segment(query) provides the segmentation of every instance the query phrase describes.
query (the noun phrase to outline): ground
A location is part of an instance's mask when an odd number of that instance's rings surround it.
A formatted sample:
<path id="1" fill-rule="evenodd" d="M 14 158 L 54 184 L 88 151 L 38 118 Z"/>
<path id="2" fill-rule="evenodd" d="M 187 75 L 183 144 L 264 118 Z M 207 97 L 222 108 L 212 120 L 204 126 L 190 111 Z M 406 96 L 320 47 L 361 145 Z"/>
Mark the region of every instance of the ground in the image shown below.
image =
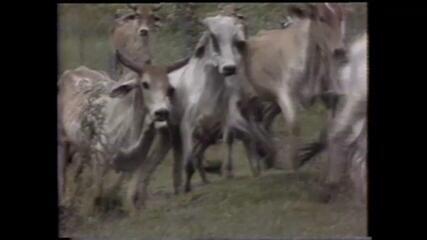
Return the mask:
<path id="1" fill-rule="evenodd" d="M 312 237 L 317 236 L 367 236 L 366 206 L 362 206 L 352 201 L 350 195 L 344 193 L 335 201 L 331 203 L 321 203 L 316 194 L 319 183 L 319 161 L 301 169 L 298 173 L 280 170 L 271 170 L 264 172 L 258 179 L 251 176 L 246 159 L 242 157 L 236 160 L 236 177 L 232 179 L 225 179 L 217 175 L 209 175 L 211 183 L 207 185 L 202 185 L 199 176 L 195 176 L 193 192 L 177 196 L 173 195 L 171 173 L 172 160 L 170 156 L 159 168 L 152 181 L 147 208 L 142 211 L 139 216 L 131 217 L 112 216 L 81 220 L 77 223 L 65 223 L 65 229 L 64 236 L 85 237 L 105 237 L 111 239 L 146 239 L 210 237 L 254 237 L 258 236 L 269 237 L 298 236 Z M 215 160 L 223 155 L 221 146 L 216 146 L 209 149 L 207 156 L 208 160 Z M 238 149 L 239 153 L 244 149 L 239 143 Z"/>

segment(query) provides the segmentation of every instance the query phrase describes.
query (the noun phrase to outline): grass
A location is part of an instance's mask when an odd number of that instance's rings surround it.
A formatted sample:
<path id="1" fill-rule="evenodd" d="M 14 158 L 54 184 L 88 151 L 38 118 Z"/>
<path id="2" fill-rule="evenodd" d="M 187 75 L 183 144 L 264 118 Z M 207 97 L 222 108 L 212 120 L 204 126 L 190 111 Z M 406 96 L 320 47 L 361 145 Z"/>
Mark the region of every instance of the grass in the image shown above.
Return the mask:
<path id="1" fill-rule="evenodd" d="M 150 186 L 150 196 L 146 207 L 139 216 L 131 217 L 110 216 L 82 220 L 71 229 L 67 230 L 63 235 L 78 237 L 107 237 L 113 239 L 161 239 L 172 238 L 184 239 L 202 237 L 253 237 L 260 236 L 267 237 L 299 236 L 303 237 L 332 236 L 340 237 L 349 236 L 366 236 L 366 207 L 355 204 L 347 193 L 341 194 L 336 201 L 326 204 L 318 200 L 317 190 L 320 185 L 319 180 L 319 170 L 323 160 L 314 162 L 297 173 L 293 172 L 275 170 L 265 171 L 258 179 L 251 176 L 248 164 L 243 152 L 243 146 L 239 143 L 236 148 L 237 154 L 235 170 L 236 177 L 232 179 L 225 179 L 217 175 L 208 175 L 211 184 L 203 185 L 197 173 L 193 181 L 193 192 L 176 196 L 173 194 L 171 173 L 172 162 L 171 153 L 155 173 Z M 218 145 L 209 148 L 205 158 L 210 161 L 223 159 L 223 146 Z M 305 116 L 306 121 L 314 121 L 312 116 Z M 280 119 L 276 125 L 281 126 Z"/>

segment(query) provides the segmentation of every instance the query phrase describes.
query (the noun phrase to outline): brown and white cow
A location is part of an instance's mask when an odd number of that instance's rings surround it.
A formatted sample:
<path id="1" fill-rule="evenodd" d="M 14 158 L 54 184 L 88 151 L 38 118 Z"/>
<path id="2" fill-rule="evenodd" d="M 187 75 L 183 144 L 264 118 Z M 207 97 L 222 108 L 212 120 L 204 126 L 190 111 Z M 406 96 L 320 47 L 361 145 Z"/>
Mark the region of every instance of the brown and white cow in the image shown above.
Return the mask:
<path id="1" fill-rule="evenodd" d="M 336 77 L 337 73 L 337 63 L 340 59 L 345 57 L 344 43 L 346 10 L 338 4 L 326 4 L 309 4 L 305 7 L 301 6 L 292 6 L 289 11 L 294 15 L 292 24 L 285 29 L 263 31 L 248 40 L 244 47 L 244 60 L 245 76 L 241 78 L 247 80 L 255 91 L 257 96 L 264 100 L 277 103 L 284 117 L 289 134 L 289 144 L 286 149 L 287 159 L 291 161 L 295 169 L 300 164 L 295 162 L 296 150 L 300 129 L 297 111 L 300 107 L 307 107 L 316 99 L 321 98 L 328 106 L 332 107 L 329 100 L 341 93 Z"/>
<path id="2" fill-rule="evenodd" d="M 169 133 L 166 127 L 170 108 L 170 98 L 174 92 L 174 88 L 170 85 L 167 73 L 187 63 L 188 59 L 181 60 L 166 67 L 149 65 L 135 62 L 125 55 L 117 51 L 118 58 L 121 63 L 137 73 L 138 78 L 132 78 L 117 83 L 101 72 L 93 70 L 83 66 L 75 69 L 66 71 L 59 80 L 59 93 L 58 98 L 59 116 L 62 132 L 61 138 L 64 148 L 64 157 L 58 160 L 65 159 L 70 156 L 69 151 L 72 147 L 78 151 L 91 153 L 91 164 L 95 165 L 94 171 L 95 187 L 96 191 L 95 196 L 99 198 L 102 194 L 102 177 L 111 165 L 116 170 L 127 172 L 136 172 L 139 176 L 139 183 L 144 183 L 144 174 L 152 168 L 150 158 L 163 158 L 164 148 L 169 140 Z M 129 200 L 135 201 L 144 187 L 139 185 L 136 191 L 130 192 Z M 153 146 L 154 150 L 147 156 L 155 137 L 158 132 L 160 140 Z M 137 139 L 132 142 L 128 140 L 133 132 L 139 132 Z M 66 164 L 62 164 L 63 168 L 58 175 L 63 177 Z M 131 100 L 127 99 L 128 95 L 132 95 Z"/>

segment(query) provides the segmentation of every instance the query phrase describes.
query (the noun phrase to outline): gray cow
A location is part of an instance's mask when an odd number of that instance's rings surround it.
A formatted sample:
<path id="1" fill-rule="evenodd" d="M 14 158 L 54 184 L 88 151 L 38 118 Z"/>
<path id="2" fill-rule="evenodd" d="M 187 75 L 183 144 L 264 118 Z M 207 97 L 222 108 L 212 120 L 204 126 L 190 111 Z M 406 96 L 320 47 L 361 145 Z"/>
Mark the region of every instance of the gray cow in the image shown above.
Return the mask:
<path id="1" fill-rule="evenodd" d="M 246 40 L 244 32 L 244 27 L 239 19 L 234 17 L 220 15 L 203 19 L 203 23 L 207 29 L 199 40 L 192 57 L 187 65 L 170 74 L 171 84 L 177 89 L 173 100 L 174 104 L 171 121 L 175 129 L 176 135 L 173 148 L 177 149 L 178 155 L 183 157 L 186 173 L 185 191 L 191 191 L 191 178 L 194 172 L 194 166 L 198 170 L 204 182 L 208 182 L 201 164 L 204 151 L 212 143 L 204 141 L 203 136 L 211 137 L 224 130 L 229 118 L 228 113 L 233 112 L 233 118 L 237 128 L 247 133 L 245 144 L 250 162 L 254 162 L 257 155 L 253 146 L 253 139 L 258 139 L 262 136 L 255 133 L 238 111 L 230 111 L 230 102 L 239 90 L 238 79 L 236 73 L 240 71 L 239 67 L 242 60 L 242 49 Z M 182 159 L 177 159 L 174 167 L 175 177 L 175 190 L 180 191 Z"/>

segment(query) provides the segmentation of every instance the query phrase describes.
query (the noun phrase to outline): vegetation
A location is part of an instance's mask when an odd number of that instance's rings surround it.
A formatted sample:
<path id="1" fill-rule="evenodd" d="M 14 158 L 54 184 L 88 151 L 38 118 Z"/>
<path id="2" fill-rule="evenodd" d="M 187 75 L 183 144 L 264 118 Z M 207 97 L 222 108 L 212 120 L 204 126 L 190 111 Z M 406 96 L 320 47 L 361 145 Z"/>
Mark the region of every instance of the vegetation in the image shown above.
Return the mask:
<path id="1" fill-rule="evenodd" d="M 336 201 L 327 204 L 319 202 L 318 189 L 326 159 L 321 158 L 308 165 L 296 173 L 285 170 L 273 170 L 265 172 L 258 179 L 251 176 L 249 168 L 243 148 L 239 142 L 236 157 L 236 177 L 232 179 L 225 179 L 217 175 L 208 175 L 211 183 L 203 186 L 199 177 L 195 175 L 193 193 L 173 196 L 172 181 L 172 158 L 170 154 L 154 175 L 149 190 L 150 195 L 145 209 L 137 216 L 130 217 L 122 215 L 119 211 L 88 218 L 78 212 L 66 212 L 62 215 L 61 232 L 63 236 L 86 237 L 107 237 L 113 239 L 146 239 L 206 237 L 307 236 L 366 236 L 366 206 L 355 205 L 350 194 L 344 192 Z M 109 40 L 110 29 L 115 11 L 119 8 L 123 8 L 126 4 L 61 4 L 58 9 L 59 15 L 58 31 L 59 49 L 59 74 L 66 70 L 83 65 L 93 69 L 108 71 L 111 64 L 112 49 Z M 188 33 L 182 27 L 183 15 L 186 8 L 176 3 L 165 4 L 158 13 L 164 20 L 164 26 L 156 32 L 151 41 L 154 63 L 165 64 L 187 55 L 186 40 Z M 287 5 L 274 3 L 242 4 L 241 13 L 247 18 L 249 35 L 255 35 L 259 30 L 278 28 L 283 17 L 287 12 Z M 322 126 L 325 112 L 322 106 L 316 106 L 302 116 L 303 126 L 302 137 L 306 140 L 316 138 Z M 347 32 L 349 41 L 361 32 L 366 30 L 366 4 L 354 4 L 354 11 L 348 22 Z M 89 199 L 90 191 L 80 191 L 90 184 L 83 180 L 91 172 L 84 168 L 80 179 L 72 180 L 67 192 L 76 191 L 77 199 L 75 205 L 84 208 L 85 199 Z M 200 19 L 217 11 L 218 4 L 195 4 L 193 15 L 194 19 Z M 205 156 L 207 161 L 223 161 L 225 146 L 218 145 L 210 148 Z M 275 134 L 278 138 L 284 136 L 284 125 L 279 115 L 273 127 Z M 118 176 L 112 173 L 106 177 L 106 183 L 111 182 Z M 202 33 L 196 25 L 193 33 L 196 40 Z M 120 204 L 113 201 L 118 196 L 111 196 L 112 204 Z M 75 171 L 72 165 L 69 171 Z M 116 195 L 125 194 L 120 191 Z"/>
<path id="2" fill-rule="evenodd" d="M 59 74 L 68 69 L 84 65 L 94 69 L 107 71 L 111 63 L 112 50 L 110 40 L 110 33 L 114 14 L 117 9 L 126 7 L 126 4 L 60 4 L 58 9 L 59 13 L 58 35 L 59 39 Z M 151 43 L 153 51 L 154 63 L 165 64 L 182 57 L 186 54 L 185 41 L 186 35 L 181 23 L 185 9 L 179 6 L 183 4 L 169 3 L 164 3 L 159 13 L 165 25 L 153 36 Z M 242 7 L 240 11 L 246 18 L 248 24 L 249 36 L 256 34 L 261 29 L 272 29 L 280 27 L 280 22 L 287 13 L 287 5 L 276 3 L 252 3 L 250 4 L 240 4 Z M 348 22 L 348 28 L 349 39 L 351 39 L 357 34 L 366 28 L 366 4 L 352 4 L 354 11 Z M 204 3 L 206 4 L 195 4 L 194 9 L 194 20 L 200 20 L 210 14 L 214 13 L 218 11 L 218 4 Z M 200 27 L 196 25 L 196 38 L 201 34 Z"/>

